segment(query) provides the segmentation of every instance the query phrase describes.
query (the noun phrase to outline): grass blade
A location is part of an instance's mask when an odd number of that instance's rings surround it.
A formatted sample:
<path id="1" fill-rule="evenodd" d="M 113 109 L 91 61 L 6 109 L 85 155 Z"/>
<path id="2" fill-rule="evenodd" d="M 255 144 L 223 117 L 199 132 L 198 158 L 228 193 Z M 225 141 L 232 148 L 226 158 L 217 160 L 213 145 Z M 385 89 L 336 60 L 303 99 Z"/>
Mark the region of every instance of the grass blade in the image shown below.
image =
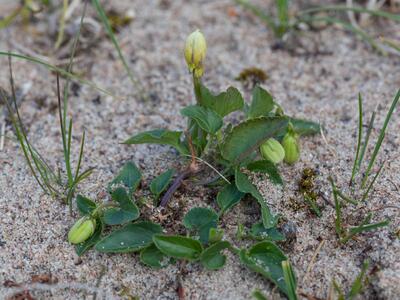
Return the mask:
<path id="1" fill-rule="evenodd" d="M 297 287 L 296 280 L 294 272 L 288 260 L 284 261 L 281 262 L 282 266 L 284 277 L 288 292 L 287 297 L 288 295 L 289 300 L 297 300 L 297 291 L 296 293 Z"/>
<path id="2" fill-rule="evenodd" d="M 361 145 L 361 141 L 363 128 L 363 116 L 362 97 L 360 93 L 359 92 L 358 102 L 359 110 L 359 114 L 358 133 L 358 137 L 356 155 L 354 161 L 353 167 L 352 169 L 352 173 L 349 185 L 350 186 L 352 185 L 355 175 L 358 170 L 357 169 L 357 162 L 359 158 L 360 149 Z"/>
<path id="3" fill-rule="evenodd" d="M 368 187 L 364 194 L 363 193 L 362 201 L 365 201 L 376 180 L 380 174 L 384 167 L 385 163 L 383 163 L 376 174 L 371 182 Z"/>
<path id="4" fill-rule="evenodd" d="M 262 12 L 262 10 L 258 7 L 248 2 L 250 1 L 246 0 L 235 0 L 235 2 L 251 12 L 258 17 L 269 27 L 276 33 L 277 27 L 276 29 L 275 23 L 272 17 Z"/>
<path id="5" fill-rule="evenodd" d="M 330 177 L 327 179 L 330 181 L 335 204 L 335 212 L 336 216 L 335 221 L 335 230 L 339 238 L 341 237 L 343 232 L 341 218 L 341 206 L 338 197 L 337 193 L 337 189 L 332 178 Z"/>
<path id="6" fill-rule="evenodd" d="M 367 131 L 363 145 L 357 165 L 358 171 L 361 167 L 361 166 L 369 141 L 370 135 L 372 131 L 374 124 L 374 123 L 376 112 L 374 111 L 371 116 Z"/>
<path id="7" fill-rule="evenodd" d="M 359 7 L 351 7 L 344 5 L 326 5 L 328 6 L 323 6 L 312 8 L 306 9 L 301 11 L 296 15 L 300 16 L 312 13 L 316 13 L 324 11 L 351 11 L 359 13 L 366 13 L 375 16 L 379 17 L 383 17 L 397 22 L 400 22 L 400 15 L 396 14 L 389 13 L 381 10 L 373 10 L 365 8 Z"/>
<path id="8" fill-rule="evenodd" d="M 366 171 L 362 182 L 362 187 L 364 188 L 370 172 L 375 163 L 378 154 L 384 138 L 385 136 L 386 129 L 393 113 L 394 109 L 395 109 L 400 98 L 400 89 L 399 89 L 392 103 L 384 122 L 384 124 L 381 130 L 376 144 L 372 155 L 370 160 Z"/>
<path id="9" fill-rule="evenodd" d="M 9 56 L 18 58 L 43 66 L 49 70 L 60 74 L 61 75 L 76 81 L 80 83 L 91 87 L 92 88 L 97 90 L 110 96 L 115 98 L 115 96 L 110 92 L 102 88 L 101 88 L 94 83 L 88 80 L 82 78 L 65 70 L 64 69 L 53 65 L 43 60 L 37 58 L 16 53 L 12 52 L 0 51 L 0 56 Z"/>
<path id="10" fill-rule="evenodd" d="M 104 26 L 106 31 L 112 42 L 117 51 L 119 57 L 130 79 L 135 87 L 138 91 L 141 98 L 145 99 L 146 98 L 145 94 L 141 85 L 134 76 L 127 63 L 123 55 L 120 47 L 117 41 L 113 31 L 110 25 L 107 17 L 105 12 L 103 8 L 100 4 L 99 0 L 92 0 L 92 3 L 96 10 Z"/>
<path id="11" fill-rule="evenodd" d="M 360 274 L 357 277 L 353 283 L 351 287 L 351 289 L 347 297 L 350 300 L 352 299 L 359 294 L 362 290 L 365 279 L 366 272 L 369 266 L 369 262 L 368 261 L 364 261 L 362 266 Z"/>

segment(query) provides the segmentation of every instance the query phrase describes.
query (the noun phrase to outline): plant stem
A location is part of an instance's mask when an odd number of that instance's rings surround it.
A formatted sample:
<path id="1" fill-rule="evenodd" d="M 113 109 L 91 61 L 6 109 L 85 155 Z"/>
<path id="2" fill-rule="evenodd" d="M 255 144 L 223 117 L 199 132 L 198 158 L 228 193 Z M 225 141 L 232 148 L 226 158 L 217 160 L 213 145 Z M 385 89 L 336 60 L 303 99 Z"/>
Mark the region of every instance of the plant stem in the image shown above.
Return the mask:
<path id="1" fill-rule="evenodd" d="M 165 208 L 171 198 L 175 192 L 181 185 L 184 179 L 188 178 L 192 173 L 192 172 L 189 168 L 187 169 L 178 175 L 178 177 L 174 180 L 172 185 L 171 185 L 163 196 L 161 200 L 160 205 L 161 207 Z"/>

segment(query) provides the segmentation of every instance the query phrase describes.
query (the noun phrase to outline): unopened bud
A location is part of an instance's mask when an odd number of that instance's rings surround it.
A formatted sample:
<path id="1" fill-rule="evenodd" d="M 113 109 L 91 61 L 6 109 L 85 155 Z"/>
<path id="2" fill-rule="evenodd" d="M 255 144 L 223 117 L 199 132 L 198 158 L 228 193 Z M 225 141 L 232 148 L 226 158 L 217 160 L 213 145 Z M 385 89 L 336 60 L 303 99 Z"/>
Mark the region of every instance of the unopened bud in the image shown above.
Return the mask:
<path id="1" fill-rule="evenodd" d="M 274 138 L 270 138 L 260 146 L 260 151 L 263 158 L 268 160 L 274 163 L 275 164 L 282 162 L 285 156 L 285 151 L 281 144 L 275 139 Z"/>
<path id="2" fill-rule="evenodd" d="M 73 225 L 68 234 L 68 241 L 72 244 L 78 244 L 83 242 L 93 235 L 94 232 L 96 227 L 96 223 L 95 219 L 92 219 L 87 217 L 83 217 L 80 219 Z"/>
<path id="3" fill-rule="evenodd" d="M 198 30 L 196 30 L 189 35 L 186 40 L 184 52 L 186 61 L 188 65 L 190 72 L 194 73 L 195 77 L 201 77 L 203 74 L 203 61 L 206 55 L 207 47 L 205 38 L 203 34 Z"/>
<path id="4" fill-rule="evenodd" d="M 284 161 L 289 164 L 293 164 L 299 160 L 300 156 L 300 151 L 298 143 L 298 135 L 292 132 L 288 132 L 284 137 L 282 141 L 282 144 L 285 151 L 285 154 Z"/>

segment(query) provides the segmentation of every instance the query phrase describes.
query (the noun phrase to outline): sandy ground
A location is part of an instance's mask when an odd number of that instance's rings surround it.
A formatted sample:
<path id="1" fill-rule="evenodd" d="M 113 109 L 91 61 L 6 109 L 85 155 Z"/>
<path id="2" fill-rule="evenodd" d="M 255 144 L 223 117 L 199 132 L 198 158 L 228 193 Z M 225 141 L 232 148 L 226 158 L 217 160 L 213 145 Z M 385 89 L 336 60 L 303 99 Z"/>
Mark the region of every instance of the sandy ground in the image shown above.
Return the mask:
<path id="1" fill-rule="evenodd" d="M 118 142 L 142 130 L 156 128 L 182 129 L 186 123 L 178 114 L 180 108 L 194 101 L 190 81 L 182 54 L 182 45 L 187 34 L 198 27 L 203 31 L 209 44 L 204 81 L 211 88 L 219 91 L 231 85 L 242 86 L 233 80 L 245 67 L 256 66 L 266 71 L 269 77 L 264 86 L 270 90 L 289 114 L 322 122 L 326 129 L 326 142 L 319 136 L 302 139 L 302 160 L 293 167 L 280 166 L 286 184 L 283 191 L 271 186 L 263 176 L 256 176 L 255 181 L 265 197 L 283 217 L 294 222 L 297 228 L 297 240 L 284 248 L 296 270 L 300 289 L 306 294 L 325 299 L 333 278 L 347 291 L 359 271 L 363 260 L 369 258 L 374 269 L 368 288 L 360 299 L 400 299 L 400 240 L 393 234 L 400 227 L 399 210 L 387 206 L 398 205 L 400 182 L 399 171 L 400 123 L 399 108 L 394 114 L 379 161 L 387 161 L 386 170 L 376 185 L 373 197 L 367 203 L 368 208 L 377 209 L 374 220 L 388 218 L 393 221 L 388 228 L 363 235 L 341 247 L 334 233 L 334 209 L 326 204 L 322 218 L 316 218 L 306 208 L 297 209 L 290 203 L 302 201 L 296 186 L 304 167 L 319 169 L 318 187 L 327 199 L 332 202 L 327 177 L 332 174 L 343 187 L 348 182 L 355 145 L 357 122 L 357 93 L 363 93 L 365 111 L 369 114 L 377 107 L 377 126 L 373 133 L 375 139 L 388 107 L 400 85 L 400 60 L 398 56 L 380 57 L 352 35 L 332 28 L 301 38 L 303 43 L 318 43 L 323 55 L 292 55 L 285 51 L 272 51 L 273 35 L 255 18 L 232 5 L 231 1 L 171 1 L 149 0 L 144 4 L 140 1 L 119 1 L 118 8 L 134 8 L 136 15 L 135 20 L 118 35 L 133 70 L 151 93 L 151 99 L 146 104 L 138 100 L 110 42 L 104 39 L 82 55 L 89 62 L 78 64 L 78 69 L 88 78 L 123 99 L 114 99 L 83 85 L 71 100 L 70 110 L 74 120 L 74 151 L 78 151 L 79 135 L 86 128 L 87 140 L 84 167 L 96 167 L 94 174 L 79 187 L 82 193 L 102 202 L 106 184 L 127 160 L 134 160 L 143 170 L 145 188 L 153 177 L 179 161 L 174 151 L 162 146 L 124 146 Z M 33 275 L 51 274 L 59 281 L 50 292 L 37 290 L 31 294 L 41 299 L 91 299 L 97 290 L 97 299 L 127 299 L 129 295 L 147 299 L 177 299 L 179 265 L 153 270 L 140 264 L 136 254 L 106 255 L 90 251 L 79 261 L 65 237 L 75 218 L 70 216 L 66 206 L 43 194 L 30 174 L 16 142 L 7 140 L 0 156 L 0 299 L 12 294 L 12 290 L 3 286 L 4 281 L 29 282 Z M 61 147 L 55 104 L 55 78 L 46 70 L 29 63 L 13 60 L 16 85 L 28 91 L 21 108 L 31 138 L 53 166 L 60 163 Z M 276 299 L 280 297 L 268 281 L 242 266 L 236 257 L 229 254 L 227 264 L 223 270 L 213 272 L 204 270 L 199 264 L 187 264 L 185 274 L 181 278 L 187 299 L 250 299 L 252 291 L 257 288 Z M 227 239 L 234 239 L 237 223 L 251 223 L 258 217 L 253 204 L 248 201 L 242 203 L 222 219 Z M 15 49 L 15 44 L 40 52 L 37 42 L 23 26 L 14 26 L 0 33 L 0 49 Z M 185 191 L 175 198 L 172 206 L 185 212 L 192 206 L 214 206 L 214 194 L 202 189 Z M 8 89 L 8 78 L 5 58 L 1 58 L 0 85 Z M 348 224 L 358 223 L 365 208 L 355 212 L 345 210 Z M 322 246 L 310 272 L 305 272 L 321 241 Z M 393 24 L 377 24 L 389 32 L 400 32 Z M 9 42 L 11 36 L 14 40 L 14 47 Z M 236 242 L 244 246 L 248 242 Z"/>

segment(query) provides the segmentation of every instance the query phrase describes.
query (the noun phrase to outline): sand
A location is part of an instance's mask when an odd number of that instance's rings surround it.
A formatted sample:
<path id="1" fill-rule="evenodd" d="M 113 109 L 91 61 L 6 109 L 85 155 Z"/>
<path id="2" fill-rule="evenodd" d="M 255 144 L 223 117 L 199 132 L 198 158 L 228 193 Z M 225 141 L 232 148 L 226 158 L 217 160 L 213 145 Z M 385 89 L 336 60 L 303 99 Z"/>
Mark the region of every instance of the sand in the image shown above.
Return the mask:
<path id="1" fill-rule="evenodd" d="M 389 218 L 392 222 L 389 227 L 361 235 L 343 246 L 339 244 L 334 232 L 334 209 L 326 204 L 321 218 L 316 217 L 306 208 L 295 208 L 292 202 L 302 202 L 297 185 L 305 166 L 319 170 L 317 186 L 328 201 L 333 203 L 327 178 L 332 175 L 341 187 L 346 186 L 350 176 L 357 129 L 357 93 L 362 92 L 366 117 L 377 107 L 376 127 L 372 133 L 375 140 L 387 110 L 400 84 L 400 59 L 397 55 L 379 56 L 353 35 L 332 27 L 298 37 L 311 48 L 317 43 L 321 54 L 294 55 L 286 51 L 270 50 L 274 40 L 272 34 L 258 19 L 227 1 L 170 1 L 148 0 L 144 5 L 142 1 L 118 1 L 117 9 L 131 8 L 136 14 L 134 21 L 120 32 L 118 37 L 132 70 L 151 94 L 150 100 L 145 103 L 138 98 L 109 40 L 103 37 L 95 46 L 80 53 L 81 59 L 76 68 L 84 73 L 85 77 L 117 95 L 118 100 L 83 85 L 70 100 L 70 115 L 74 118 L 73 151 L 78 152 L 80 134 L 85 128 L 87 137 L 83 167 L 96 167 L 95 172 L 79 188 L 79 192 L 99 201 L 106 200 L 106 185 L 126 161 L 133 160 L 143 171 L 142 189 L 145 193 L 151 179 L 171 166 L 177 167 L 182 161 L 170 147 L 152 145 L 126 146 L 118 143 L 131 135 L 154 128 L 183 129 L 186 123 L 179 115 L 179 108 L 194 102 L 190 78 L 182 54 L 183 42 L 188 33 L 199 27 L 204 32 L 209 46 L 204 81 L 212 90 L 222 90 L 233 84 L 244 91 L 247 99 L 251 96 L 234 78 L 245 68 L 255 66 L 264 69 L 269 77 L 263 86 L 272 93 L 288 114 L 321 122 L 325 128 L 326 141 L 320 136 L 308 137 L 301 140 L 301 161 L 293 166 L 282 165 L 280 169 L 286 184 L 283 190 L 273 187 L 264 176 L 255 176 L 254 181 L 275 211 L 295 224 L 297 231 L 296 240 L 284 247 L 297 273 L 299 290 L 308 295 L 325 300 L 334 277 L 347 292 L 364 260 L 369 259 L 374 269 L 367 289 L 359 299 L 395 299 L 400 297 L 400 239 L 394 235 L 400 224 L 398 205 L 400 182 L 399 170 L 400 122 L 399 108 L 395 111 L 378 162 L 386 161 L 386 168 L 365 208 L 355 211 L 345 208 L 345 219 L 348 224 L 358 223 L 366 209 L 377 209 L 373 221 Z M 59 282 L 51 285 L 37 283 L 31 294 L 39 299 L 92 299 L 95 291 L 98 299 L 129 299 L 129 295 L 145 299 L 178 299 L 177 289 L 180 278 L 187 299 L 251 299 L 251 292 L 257 288 L 274 300 L 282 297 L 267 280 L 244 267 L 235 256 L 228 254 L 228 264 L 220 271 L 208 271 L 196 263 L 169 266 L 161 270 L 153 270 L 141 264 L 136 254 L 108 255 L 90 251 L 79 260 L 66 239 L 66 234 L 76 218 L 70 216 L 66 205 L 43 194 L 31 175 L 17 143 L 6 139 L 0 159 L 0 299 L 12 295 L 15 290 L 2 284 L 8 281 L 29 285 L 34 275 L 50 274 Z M 30 138 L 54 167 L 62 162 L 61 142 L 56 111 L 55 77 L 43 68 L 14 59 L 13 63 L 16 86 L 27 91 L 20 109 L 29 131 Z M 178 192 L 169 209 L 184 212 L 194 206 L 215 206 L 215 194 L 205 188 L 189 188 Z M 41 46 L 23 25 L 16 24 L 0 32 L 0 49 L 16 49 L 16 45 L 41 53 Z M 258 218 L 257 206 L 246 200 L 222 218 L 227 240 L 234 240 L 238 222 L 250 224 Z M 7 58 L 1 58 L 0 85 L 8 90 Z M 399 25 L 382 22 L 375 25 L 399 37 Z M 311 269 L 307 272 L 311 260 L 321 244 Z M 239 246 L 249 245 L 250 241 L 234 241 Z M 9 126 L 6 134 L 13 132 Z M 13 46 L 8 42 L 12 36 Z"/>

